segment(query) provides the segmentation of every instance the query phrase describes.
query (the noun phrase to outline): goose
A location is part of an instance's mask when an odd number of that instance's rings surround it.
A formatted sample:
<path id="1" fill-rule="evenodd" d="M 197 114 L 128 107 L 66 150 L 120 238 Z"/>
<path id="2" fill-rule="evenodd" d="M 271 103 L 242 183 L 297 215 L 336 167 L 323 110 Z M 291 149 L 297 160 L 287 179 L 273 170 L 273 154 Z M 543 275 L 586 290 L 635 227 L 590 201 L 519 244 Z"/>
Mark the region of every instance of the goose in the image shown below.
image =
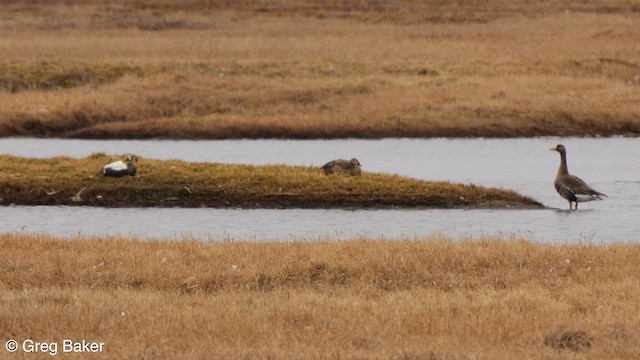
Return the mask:
<path id="1" fill-rule="evenodd" d="M 113 162 L 108 164 L 103 167 L 102 172 L 104 176 L 113 177 L 120 177 L 128 175 L 133 176 L 136 174 L 136 166 L 133 164 L 139 160 L 136 157 L 131 155 L 126 155 L 123 160 Z"/>
<path id="2" fill-rule="evenodd" d="M 353 176 L 357 176 L 361 175 L 361 164 L 355 157 L 350 160 L 339 159 L 331 161 L 322 166 L 322 168 L 326 175 L 337 173 L 347 174 Z"/>
<path id="3" fill-rule="evenodd" d="M 584 181 L 576 176 L 569 174 L 567 166 L 566 154 L 566 150 L 564 146 L 560 144 L 549 149 L 551 151 L 556 151 L 560 153 L 561 159 L 560 165 L 554 182 L 554 185 L 558 193 L 564 198 L 569 201 L 570 206 L 570 210 L 573 210 L 572 203 L 575 202 L 575 210 L 578 210 L 578 202 L 586 202 L 594 200 L 603 200 L 602 196 L 608 197 L 606 195 L 597 191 L 591 187 Z"/>

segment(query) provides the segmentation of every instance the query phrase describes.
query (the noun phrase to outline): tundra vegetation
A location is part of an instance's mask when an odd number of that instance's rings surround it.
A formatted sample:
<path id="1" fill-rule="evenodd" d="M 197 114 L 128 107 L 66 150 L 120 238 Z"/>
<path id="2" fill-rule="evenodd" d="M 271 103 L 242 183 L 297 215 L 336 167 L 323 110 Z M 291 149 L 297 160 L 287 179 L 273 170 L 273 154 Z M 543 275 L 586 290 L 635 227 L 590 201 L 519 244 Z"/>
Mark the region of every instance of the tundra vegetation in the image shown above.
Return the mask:
<path id="1" fill-rule="evenodd" d="M 254 138 L 434 137 L 603 136 L 640 134 L 640 25 L 640 3 L 627 0 L 510 1 L 312 0 L 249 1 L 167 0 L 0 0 L 0 136 L 87 138 L 170 138 L 193 139 Z M 639 246 L 633 243 L 553 245 L 515 239 L 452 240 L 435 236 L 412 239 L 301 239 L 285 243 L 224 240 L 208 244 L 189 237 L 171 240 L 110 237 L 55 238 L 44 234 L 0 233 L 0 327 L 4 339 L 60 342 L 64 339 L 104 342 L 106 358 L 338 358 L 459 359 L 488 358 L 591 359 L 640 357 Z M 540 207 L 534 200 L 509 191 L 368 173 L 356 179 L 346 176 L 325 177 L 319 168 L 190 163 L 141 159 L 140 176 L 110 179 L 100 176 L 101 165 L 118 158 L 99 154 L 83 159 L 26 159 L 0 155 L 0 204 L 72 204 L 112 206 L 372 207 Z"/>
<path id="2" fill-rule="evenodd" d="M 460 359 L 483 358 L 571 359 L 632 359 L 640 357 L 639 296 L 640 248 L 639 244 L 609 244 L 550 245 L 515 239 L 452 240 L 438 237 L 398 240 L 356 238 L 351 240 L 312 239 L 284 243 L 231 241 L 205 243 L 186 238 L 177 241 L 103 237 L 56 238 L 42 235 L 6 234 L 0 236 L 3 253 L 0 263 L 0 322 L 4 339 L 54 341 L 70 339 L 105 342 L 103 358 L 327 358 L 393 358 Z"/>
<path id="3" fill-rule="evenodd" d="M 61 157 L 45 159 L 20 158 L 0 155 L 0 205 L 18 204 L 23 205 L 83 205 L 117 207 L 154 206 L 271 208 L 398 208 L 542 208 L 541 204 L 532 198 L 507 190 L 439 181 L 425 181 L 390 174 L 366 173 L 358 177 L 340 174 L 326 176 L 319 166 L 311 167 L 276 165 L 258 166 L 238 164 L 204 163 L 190 163 L 176 160 L 164 161 L 142 158 L 138 163 L 138 176 L 117 178 L 106 177 L 101 174 L 102 166 L 121 157 L 97 153 L 83 159 Z"/>
<path id="4" fill-rule="evenodd" d="M 75 0 L 29 1 L 0 1 L 0 135 L 89 138 L 153 138 L 216 139 L 227 138 L 460 137 L 581 136 L 639 135 L 640 127 L 637 105 L 640 101 L 640 4 L 629 0 L 561 1 L 429 1 L 387 0 L 368 2 L 353 0 L 251 1 Z"/>

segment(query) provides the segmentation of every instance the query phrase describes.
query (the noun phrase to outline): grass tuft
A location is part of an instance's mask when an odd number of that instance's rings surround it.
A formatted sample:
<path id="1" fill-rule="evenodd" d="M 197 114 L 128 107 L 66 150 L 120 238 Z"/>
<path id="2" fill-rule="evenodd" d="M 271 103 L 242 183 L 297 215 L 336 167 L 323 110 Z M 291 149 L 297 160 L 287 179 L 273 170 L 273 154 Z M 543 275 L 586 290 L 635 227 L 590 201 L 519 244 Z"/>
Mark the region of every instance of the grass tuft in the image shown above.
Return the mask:
<path id="1" fill-rule="evenodd" d="M 565 328 L 561 328 L 553 332 L 546 337 L 545 336 L 544 344 L 550 347 L 560 350 L 570 350 L 576 352 L 580 352 L 588 350 L 591 347 L 593 339 L 587 332 L 578 330 L 570 330 Z"/>

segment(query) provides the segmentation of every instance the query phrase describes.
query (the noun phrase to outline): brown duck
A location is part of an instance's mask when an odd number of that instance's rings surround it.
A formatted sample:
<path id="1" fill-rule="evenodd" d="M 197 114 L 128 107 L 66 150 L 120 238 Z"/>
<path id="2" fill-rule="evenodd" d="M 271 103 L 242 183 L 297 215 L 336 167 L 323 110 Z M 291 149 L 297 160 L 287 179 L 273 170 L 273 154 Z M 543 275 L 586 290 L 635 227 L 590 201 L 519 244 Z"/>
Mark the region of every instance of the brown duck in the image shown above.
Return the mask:
<path id="1" fill-rule="evenodd" d="M 564 146 L 560 144 L 549 149 L 551 151 L 556 151 L 560 153 L 561 159 L 560 165 L 554 182 L 554 185 L 558 193 L 564 198 L 569 201 L 570 206 L 570 210 L 573 210 L 572 203 L 575 202 L 575 209 L 577 210 L 579 202 L 586 202 L 594 200 L 603 200 L 602 196 L 608 196 L 599 192 L 598 192 L 581 179 L 575 176 L 569 174 L 567 166 L 566 154 L 566 150 Z"/>
<path id="2" fill-rule="evenodd" d="M 331 161 L 322 166 L 322 168 L 327 175 L 338 173 L 347 174 L 353 176 L 357 176 L 361 175 L 361 164 L 357 159 L 353 158 L 349 160 L 340 159 Z"/>

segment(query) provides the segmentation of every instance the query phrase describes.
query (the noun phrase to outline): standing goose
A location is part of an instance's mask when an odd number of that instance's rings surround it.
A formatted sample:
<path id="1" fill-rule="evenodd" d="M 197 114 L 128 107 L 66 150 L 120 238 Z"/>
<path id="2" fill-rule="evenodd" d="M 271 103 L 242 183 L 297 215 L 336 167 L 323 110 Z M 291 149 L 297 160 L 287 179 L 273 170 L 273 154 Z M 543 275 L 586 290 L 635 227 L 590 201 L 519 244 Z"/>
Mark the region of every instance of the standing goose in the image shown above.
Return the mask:
<path id="1" fill-rule="evenodd" d="M 334 160 L 329 162 L 322 166 L 322 168 L 327 175 L 338 173 L 347 174 L 353 176 L 357 176 L 361 175 L 361 164 L 356 158 L 352 158 L 352 159 L 348 161 L 343 159 Z"/>
<path id="2" fill-rule="evenodd" d="M 102 172 L 104 176 L 113 177 L 120 177 L 128 175 L 133 176 L 136 174 L 136 166 L 134 165 L 134 161 L 137 162 L 137 158 L 131 155 L 126 155 L 123 161 L 122 160 L 110 163 L 104 166 Z"/>
<path id="3" fill-rule="evenodd" d="M 608 196 L 599 192 L 598 192 L 581 179 L 575 176 L 569 174 L 567 166 L 566 154 L 566 150 L 564 146 L 560 144 L 549 149 L 551 151 L 556 151 L 560 153 L 561 159 L 560 165 L 554 182 L 554 185 L 558 193 L 564 198 L 569 201 L 570 206 L 570 210 L 573 210 L 572 202 L 575 202 L 575 210 L 578 210 L 578 202 L 586 202 L 594 200 L 603 200 L 602 196 Z"/>

